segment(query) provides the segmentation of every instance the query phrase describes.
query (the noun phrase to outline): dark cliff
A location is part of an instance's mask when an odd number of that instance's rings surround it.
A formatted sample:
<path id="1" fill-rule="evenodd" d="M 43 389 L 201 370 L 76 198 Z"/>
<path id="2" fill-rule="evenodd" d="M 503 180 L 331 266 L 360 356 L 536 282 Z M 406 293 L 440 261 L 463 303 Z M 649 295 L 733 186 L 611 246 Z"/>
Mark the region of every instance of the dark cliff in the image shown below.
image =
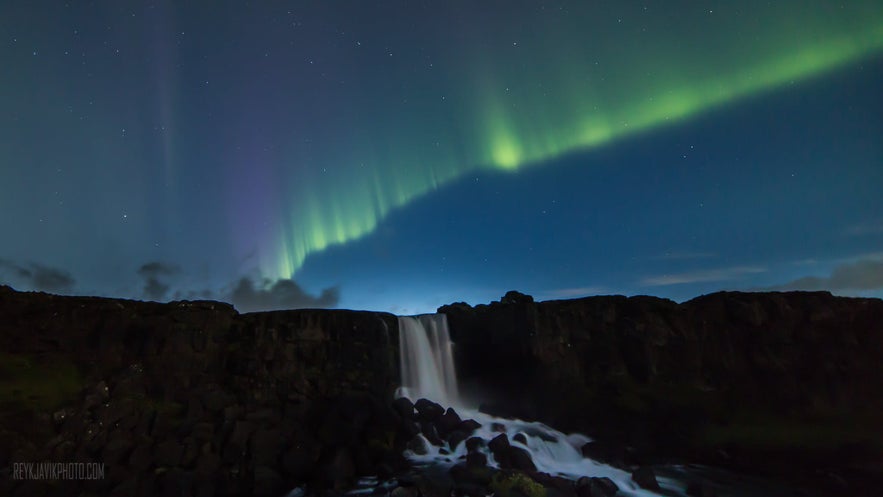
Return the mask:
<path id="1" fill-rule="evenodd" d="M 0 494 L 30 495 L 93 493 L 127 495 L 278 495 L 301 483 L 332 486 L 357 474 L 383 471 L 377 464 L 397 465 L 395 435 L 391 427 L 389 402 L 398 383 L 397 321 L 394 315 L 370 312 L 305 310 L 240 315 L 229 305 L 213 302 L 175 302 L 167 304 L 16 292 L 0 286 L 0 466 L 5 473 L 0 480 Z M 14 462 L 68 461 L 105 463 L 106 476 L 100 481 L 15 481 L 8 479 Z"/>
<path id="2" fill-rule="evenodd" d="M 583 431 L 605 443 L 630 445 L 635 459 L 670 456 L 770 471 L 822 471 L 826 467 L 860 469 L 883 460 L 883 332 L 883 301 L 876 299 L 840 298 L 825 292 L 753 293 L 724 292 L 700 297 L 682 304 L 660 298 L 615 296 L 535 303 L 530 297 L 511 292 L 501 302 L 473 307 L 457 303 L 438 309 L 446 314 L 457 349 L 460 384 L 486 398 L 485 410 L 506 415 L 541 419 L 563 429 Z M 608 457 L 628 458 L 621 447 Z"/>
<path id="3" fill-rule="evenodd" d="M 369 312 L 309 310 L 244 314 L 218 302 L 175 302 L 166 304 L 17 292 L 0 286 L 0 471 L 0 495 L 281 495 L 296 485 L 307 484 L 314 488 L 343 488 L 361 474 L 391 474 L 404 468 L 401 451 L 413 433 L 402 433 L 399 416 L 390 404 L 398 379 L 398 326 L 394 315 Z M 562 429 L 583 431 L 599 440 L 591 455 L 614 463 L 645 462 L 672 457 L 784 474 L 806 469 L 810 476 L 852 482 L 854 475 L 879 474 L 883 453 L 883 300 L 836 298 L 827 293 L 713 294 L 682 304 L 651 297 L 603 297 L 539 303 L 515 293 L 490 306 L 445 305 L 454 340 L 461 383 L 484 396 L 488 411 L 539 419 Z M 94 461 L 106 464 L 106 478 L 96 481 L 20 481 L 7 479 L 15 462 Z"/>

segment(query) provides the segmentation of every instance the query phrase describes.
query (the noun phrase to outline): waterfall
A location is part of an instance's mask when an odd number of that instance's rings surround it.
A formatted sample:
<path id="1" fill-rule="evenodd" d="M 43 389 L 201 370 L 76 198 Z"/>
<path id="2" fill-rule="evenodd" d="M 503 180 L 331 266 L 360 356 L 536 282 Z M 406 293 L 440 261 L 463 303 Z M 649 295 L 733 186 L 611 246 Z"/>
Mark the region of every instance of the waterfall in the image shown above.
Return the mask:
<path id="1" fill-rule="evenodd" d="M 445 406 L 460 406 L 453 356 L 453 345 L 450 339 L 446 315 L 441 314 L 430 314 L 410 317 L 406 316 L 399 317 L 400 365 L 403 383 L 396 396 L 413 399 L 426 398 Z"/>
<path id="2" fill-rule="evenodd" d="M 634 497 L 647 497 L 660 495 L 640 488 L 632 480 L 629 472 L 583 457 L 579 448 L 592 439 L 580 434 L 564 434 L 542 423 L 495 417 L 463 404 L 459 398 L 453 358 L 453 345 L 450 339 L 446 315 L 441 314 L 398 317 L 402 385 L 396 393 L 396 397 L 406 397 L 413 401 L 424 397 L 446 407 L 454 407 L 463 419 L 471 418 L 481 425 L 472 435 L 488 441 L 502 433 L 506 434 L 512 445 L 526 450 L 539 471 L 575 480 L 583 476 L 606 476 L 619 486 L 619 495 Z M 425 450 L 418 454 L 410 450 L 405 454 L 414 462 L 420 464 L 452 465 L 465 459 L 467 451 L 464 443 L 446 447 L 434 446 L 420 433 Z M 682 484 L 673 479 L 659 477 L 658 482 L 668 495 L 682 495 Z M 493 454 L 485 447 L 480 450 L 486 454 L 490 466 L 499 467 Z"/>

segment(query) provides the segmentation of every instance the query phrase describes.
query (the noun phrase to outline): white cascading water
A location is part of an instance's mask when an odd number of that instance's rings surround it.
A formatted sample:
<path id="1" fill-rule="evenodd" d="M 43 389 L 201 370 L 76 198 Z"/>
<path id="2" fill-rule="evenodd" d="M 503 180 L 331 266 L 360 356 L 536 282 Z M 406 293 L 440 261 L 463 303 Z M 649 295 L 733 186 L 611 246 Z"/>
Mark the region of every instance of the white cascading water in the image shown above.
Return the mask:
<path id="1" fill-rule="evenodd" d="M 396 396 L 416 399 L 425 398 L 446 406 L 460 406 L 452 350 L 446 316 L 437 314 L 430 314 L 411 317 L 399 317 L 400 341 L 400 366 L 403 384 Z"/>
<path id="2" fill-rule="evenodd" d="M 580 434 L 564 434 L 542 423 L 494 417 L 480 412 L 475 408 L 463 405 L 458 395 L 452 344 L 449 336 L 446 317 L 443 313 L 410 317 L 399 317 L 399 329 L 402 379 L 403 383 L 397 393 L 397 397 L 406 397 L 413 401 L 424 398 L 455 409 L 462 419 L 474 419 L 482 425 L 473 435 L 489 441 L 505 431 L 511 444 L 527 450 L 539 471 L 575 480 L 581 477 L 608 477 L 616 483 L 622 495 L 633 496 L 655 496 L 659 494 L 638 487 L 626 471 L 583 457 L 580 449 L 590 438 Z M 405 453 L 415 464 L 452 465 L 462 461 L 467 453 L 465 442 L 443 452 L 423 438 L 426 454 L 417 454 L 411 451 Z M 669 495 L 683 495 L 683 483 L 667 478 L 657 478 L 661 488 Z M 492 454 L 484 448 L 490 466 L 500 468 Z M 527 444 L 521 443 L 513 438 L 519 433 L 524 434 Z"/>

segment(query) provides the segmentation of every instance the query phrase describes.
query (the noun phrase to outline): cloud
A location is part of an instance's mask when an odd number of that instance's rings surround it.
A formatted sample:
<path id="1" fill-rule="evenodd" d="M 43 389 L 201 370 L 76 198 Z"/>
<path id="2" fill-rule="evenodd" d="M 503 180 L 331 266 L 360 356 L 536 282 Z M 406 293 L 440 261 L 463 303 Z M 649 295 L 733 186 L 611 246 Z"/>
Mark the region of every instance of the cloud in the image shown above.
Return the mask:
<path id="1" fill-rule="evenodd" d="M 144 297 L 151 300 L 159 301 L 164 299 L 170 288 L 170 285 L 164 281 L 165 278 L 175 276 L 181 271 L 177 265 L 155 261 L 143 264 L 137 272 L 145 281 L 143 292 Z"/>
<path id="2" fill-rule="evenodd" d="M 756 274 L 765 272 L 766 268 L 754 266 L 741 266 L 737 267 L 695 271 L 672 274 L 666 274 L 648 277 L 640 281 L 641 286 L 664 286 L 702 282 L 727 281 L 740 279 L 749 274 Z"/>
<path id="3" fill-rule="evenodd" d="M 686 260 L 705 259 L 716 258 L 717 254 L 709 252 L 667 252 L 663 254 L 647 257 L 648 260 L 664 260 L 668 261 L 677 260 Z"/>
<path id="4" fill-rule="evenodd" d="M 813 276 L 802 277 L 785 284 L 767 288 L 769 290 L 803 290 L 807 291 L 826 290 L 834 291 L 847 290 L 870 290 L 883 289 L 883 260 L 876 260 L 866 259 L 842 264 L 834 268 L 829 276 L 825 277 Z"/>
<path id="5" fill-rule="evenodd" d="M 848 236 L 863 236 L 883 234 L 883 221 L 880 222 L 860 224 L 854 225 L 847 228 L 844 233 Z"/>
<path id="6" fill-rule="evenodd" d="M 335 287 L 326 288 L 317 296 L 311 295 L 302 289 L 295 281 L 288 279 L 279 279 L 274 282 L 267 279 L 261 280 L 258 285 L 251 278 L 242 277 L 225 298 L 242 312 L 249 312 L 269 310 L 304 308 L 327 308 L 336 306 L 339 300 L 339 289 Z"/>
<path id="7" fill-rule="evenodd" d="M 158 276 L 165 276 L 174 275 L 180 272 L 180 267 L 174 264 L 172 264 L 155 261 L 146 263 L 138 269 L 138 274 L 145 277 Z"/>
<path id="8" fill-rule="evenodd" d="M 555 298 L 566 298 L 581 297 L 589 295 L 596 295 L 608 292 L 608 290 L 603 287 L 597 286 L 589 286 L 585 287 L 563 288 L 546 291 L 543 295 L 544 297 Z"/>
<path id="9" fill-rule="evenodd" d="M 21 265 L 8 260 L 0 259 L 0 273 L 10 274 L 12 278 L 24 285 L 38 290 L 50 292 L 67 292 L 71 290 L 75 284 L 75 280 L 68 272 L 55 268 L 36 263 L 29 263 L 26 265 Z"/>

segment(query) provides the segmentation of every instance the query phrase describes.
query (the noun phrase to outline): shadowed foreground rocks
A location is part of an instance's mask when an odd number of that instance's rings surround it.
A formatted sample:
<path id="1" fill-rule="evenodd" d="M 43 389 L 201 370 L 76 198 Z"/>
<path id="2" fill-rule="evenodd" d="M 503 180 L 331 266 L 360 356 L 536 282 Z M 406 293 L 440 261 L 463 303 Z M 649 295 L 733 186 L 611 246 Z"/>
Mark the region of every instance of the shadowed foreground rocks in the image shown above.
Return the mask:
<path id="1" fill-rule="evenodd" d="M 300 485 L 310 494 L 342 492 L 362 475 L 401 476 L 408 467 L 401 454 L 418 433 L 452 447 L 464 442 L 471 454 L 451 476 L 464 494 L 488 487 L 502 494 L 527 495 L 544 488 L 552 495 L 606 495 L 614 489 L 597 477 L 570 484 L 534 471 L 531 459 L 501 438 L 490 448 L 508 467 L 490 472 L 486 458 L 473 449 L 486 442 L 471 437 L 476 423 L 437 405 L 391 401 L 400 380 L 397 317 L 386 313 L 314 310 L 240 314 L 228 305 L 215 302 L 156 303 L 24 293 L 0 286 L 0 495 L 233 495 L 280 496 Z M 652 488 L 654 482 L 642 465 L 676 458 L 779 476 L 851 496 L 878 495 L 883 457 L 883 300 L 834 298 L 828 293 L 712 294 L 681 304 L 650 297 L 606 297 L 539 303 L 513 292 L 497 304 L 473 307 L 457 303 L 439 309 L 448 315 L 462 385 L 486 399 L 486 411 L 541 420 L 558 428 L 583 432 L 597 439 L 583 448 L 584 454 L 633 470 L 635 480 Z M 90 481 L 23 481 L 10 479 L 14 463 L 45 461 L 104 463 L 105 479 Z M 439 487 L 422 495 L 448 496 L 450 487 Z M 391 492 L 414 493 L 403 484 Z"/>
<path id="2" fill-rule="evenodd" d="M 438 309 L 447 315 L 453 340 L 457 343 L 460 386 L 486 402 L 482 409 L 493 414 L 542 420 L 562 430 L 583 432 L 597 439 L 583 453 L 623 467 L 678 458 L 776 476 L 853 495 L 877 495 L 883 487 L 883 334 L 883 300 L 838 297 L 824 292 L 755 293 L 722 292 L 699 297 L 683 304 L 659 298 L 610 296 L 537 303 L 530 297 L 511 291 L 500 302 L 472 307 L 456 303 Z"/>

